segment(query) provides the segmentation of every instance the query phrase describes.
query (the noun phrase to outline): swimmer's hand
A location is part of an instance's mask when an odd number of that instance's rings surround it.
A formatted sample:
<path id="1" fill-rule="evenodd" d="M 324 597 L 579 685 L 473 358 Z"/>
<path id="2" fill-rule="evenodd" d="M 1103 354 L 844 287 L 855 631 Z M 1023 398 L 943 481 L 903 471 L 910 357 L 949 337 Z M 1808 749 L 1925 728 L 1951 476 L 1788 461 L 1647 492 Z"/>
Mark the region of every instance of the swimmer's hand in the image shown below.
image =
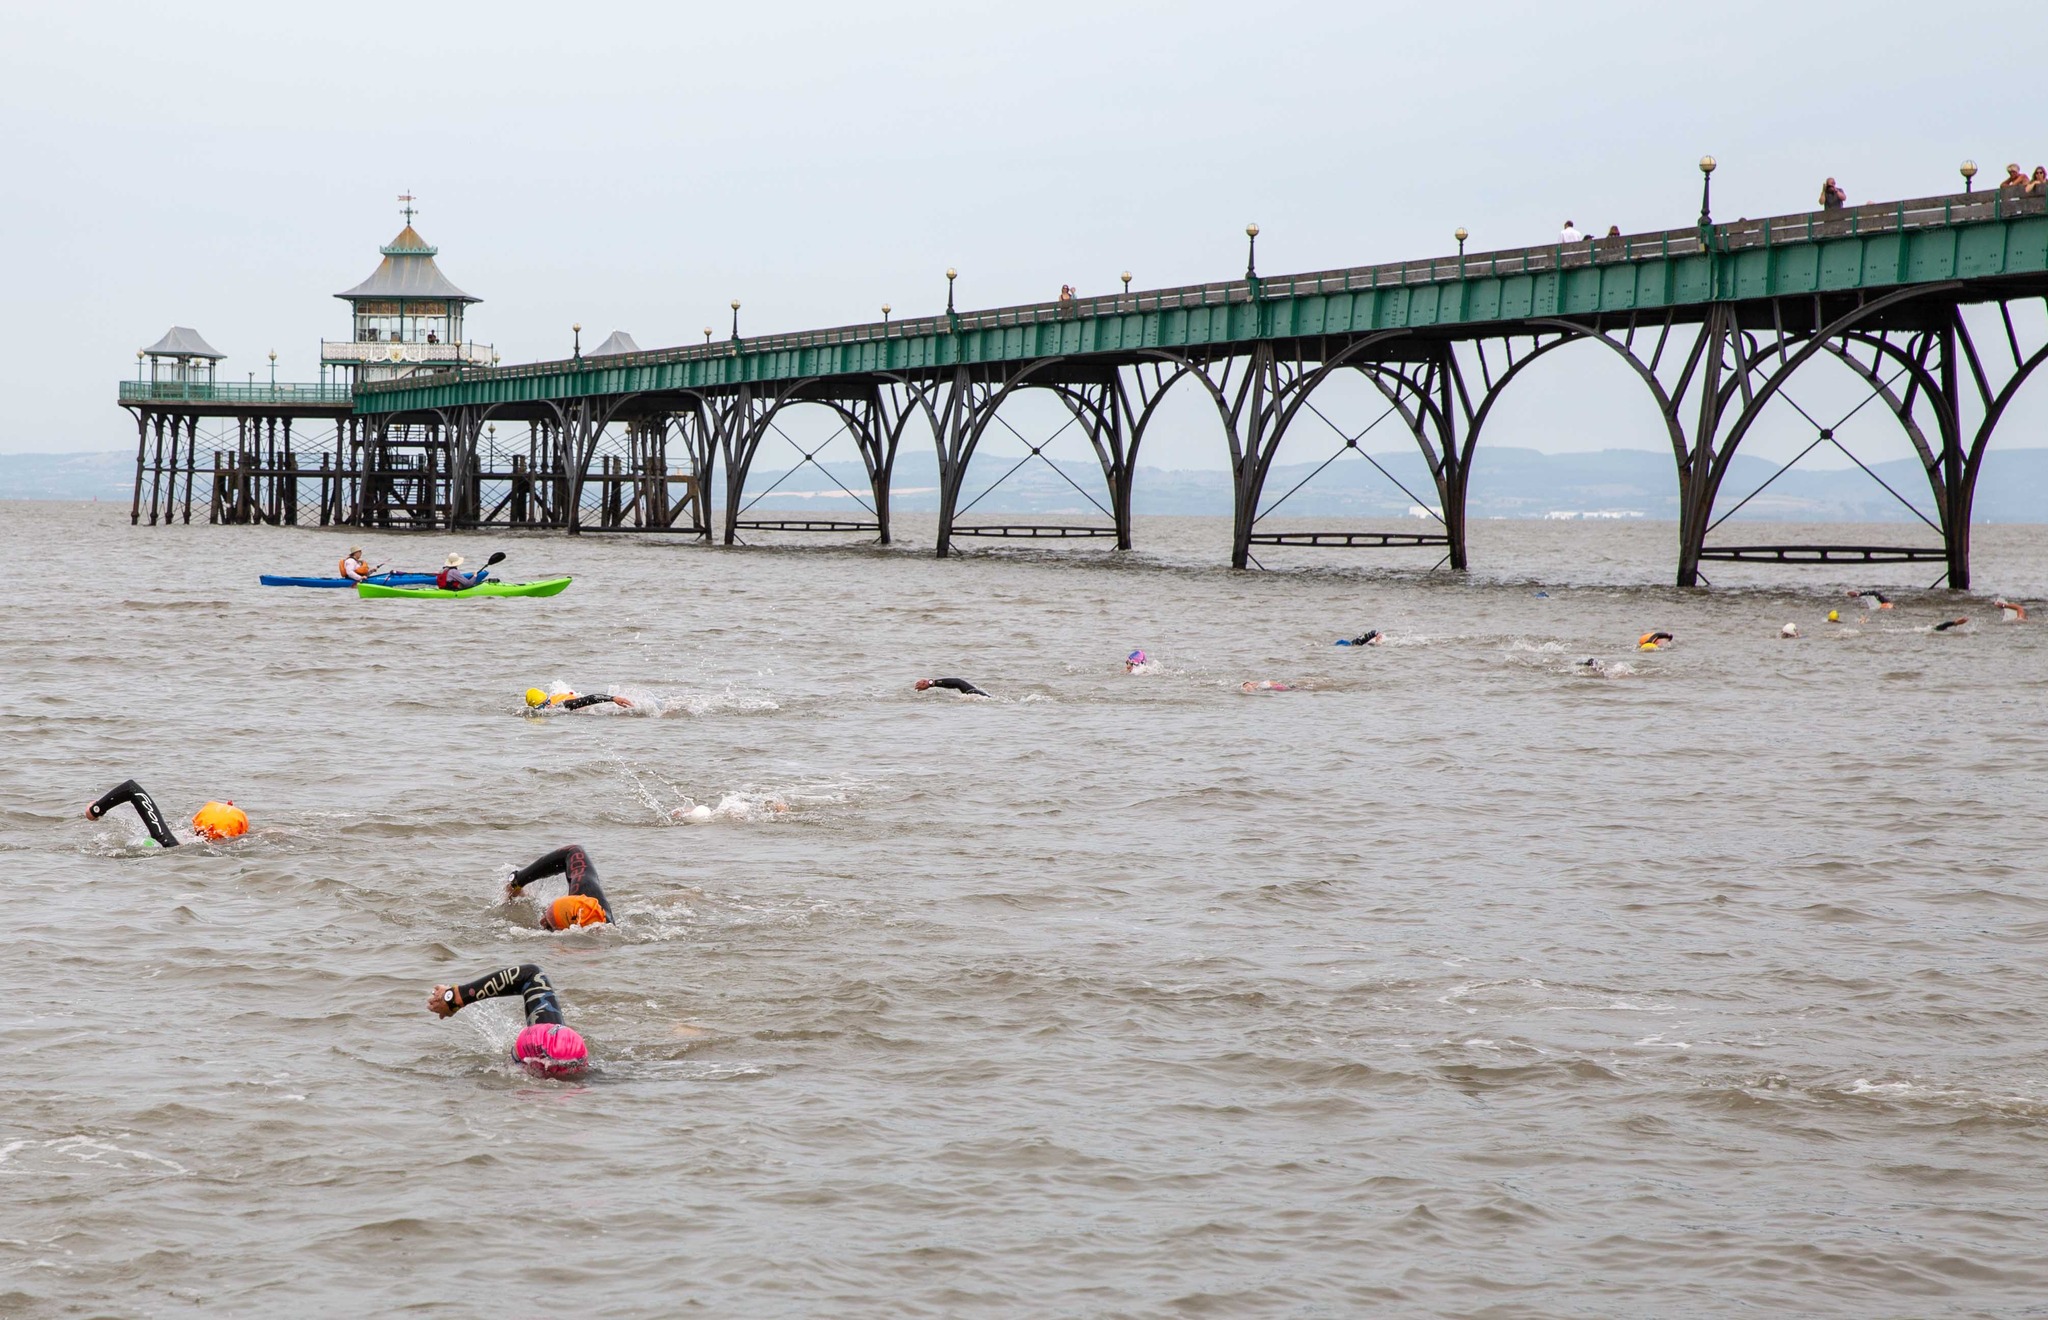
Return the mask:
<path id="1" fill-rule="evenodd" d="M 633 705 L 632 701 L 624 697 L 618 696 L 614 696 L 612 700 L 614 704 L 623 709 L 631 709 Z"/>
<path id="2" fill-rule="evenodd" d="M 431 993 L 428 1002 L 428 1007 L 435 1015 L 444 1018 L 452 1017 L 458 1010 L 458 1006 L 454 1001 L 453 986 L 437 985 Z"/>

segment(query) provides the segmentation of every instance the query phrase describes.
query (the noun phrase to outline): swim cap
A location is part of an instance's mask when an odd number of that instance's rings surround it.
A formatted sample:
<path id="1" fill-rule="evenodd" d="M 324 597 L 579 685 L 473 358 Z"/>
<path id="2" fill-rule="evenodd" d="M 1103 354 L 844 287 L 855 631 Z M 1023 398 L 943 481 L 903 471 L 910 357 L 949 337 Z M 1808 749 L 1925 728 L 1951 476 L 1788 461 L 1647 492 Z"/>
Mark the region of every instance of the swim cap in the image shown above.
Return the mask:
<path id="1" fill-rule="evenodd" d="M 602 907 L 596 900 L 584 895 L 564 895 L 554 901 L 550 908 L 549 919 L 551 926 L 557 930 L 567 930 L 586 925 L 604 924 L 607 920 Z"/>
<path id="2" fill-rule="evenodd" d="M 530 1072 L 540 1076 L 555 1078 L 572 1078 L 581 1074 L 588 1065 L 588 1050 L 583 1038 L 574 1030 L 559 1024 L 536 1024 L 525 1027 L 515 1041 L 513 1058 Z"/>
<path id="3" fill-rule="evenodd" d="M 246 813 L 229 802 L 208 801 L 196 812 L 192 824 L 197 833 L 209 840 L 223 840 L 239 837 L 248 833 L 249 821 Z"/>
<path id="4" fill-rule="evenodd" d="M 1827 616 L 1827 621 L 1832 622 L 1839 622 L 1839 611 L 1831 609 Z"/>
<path id="5" fill-rule="evenodd" d="M 548 703 L 548 696 L 543 690 L 536 688 L 528 688 L 524 695 L 526 705 L 530 708 L 538 708 Z"/>
<path id="6" fill-rule="evenodd" d="M 1132 664 L 1141 665 L 1148 662 L 1146 654 L 1142 649 L 1132 651 L 1127 658 L 1127 662 Z"/>

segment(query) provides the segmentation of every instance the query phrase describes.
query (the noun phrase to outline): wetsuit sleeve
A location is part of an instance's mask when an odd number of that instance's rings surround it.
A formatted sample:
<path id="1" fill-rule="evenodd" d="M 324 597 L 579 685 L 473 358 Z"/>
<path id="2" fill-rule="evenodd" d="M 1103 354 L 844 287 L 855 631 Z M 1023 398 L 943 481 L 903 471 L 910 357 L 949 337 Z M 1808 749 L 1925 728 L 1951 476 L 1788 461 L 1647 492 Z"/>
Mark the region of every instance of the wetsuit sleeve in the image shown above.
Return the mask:
<path id="1" fill-rule="evenodd" d="M 574 698 L 560 704 L 560 709 L 571 711 L 616 700 L 613 696 L 602 694 L 594 694 Z"/>
<path id="2" fill-rule="evenodd" d="M 117 786 L 92 804 L 88 810 L 88 815 L 95 820 L 102 818 L 108 810 L 125 803 L 133 805 L 151 837 L 162 847 L 175 847 L 179 841 L 165 821 L 159 809 L 147 792 L 134 780 L 130 779 Z"/>
<path id="3" fill-rule="evenodd" d="M 988 696 L 986 692 L 966 680 L 955 678 L 943 678 L 934 680 L 933 686 L 958 692 L 963 694 Z"/>
<path id="4" fill-rule="evenodd" d="M 581 845 L 568 845 L 548 853 L 514 874 L 509 882 L 514 889 L 522 889 L 531 882 L 559 874 L 565 876 L 570 894 L 590 897 L 599 904 L 608 922 L 615 920 L 612 910 L 599 882 L 597 869 Z"/>
<path id="5" fill-rule="evenodd" d="M 527 1025 L 548 1024 L 565 1025 L 553 988 L 545 973 L 534 964 L 522 964 L 501 969 L 477 980 L 454 987 L 454 1004 L 458 1009 L 478 1000 L 514 994 L 522 997 Z"/>

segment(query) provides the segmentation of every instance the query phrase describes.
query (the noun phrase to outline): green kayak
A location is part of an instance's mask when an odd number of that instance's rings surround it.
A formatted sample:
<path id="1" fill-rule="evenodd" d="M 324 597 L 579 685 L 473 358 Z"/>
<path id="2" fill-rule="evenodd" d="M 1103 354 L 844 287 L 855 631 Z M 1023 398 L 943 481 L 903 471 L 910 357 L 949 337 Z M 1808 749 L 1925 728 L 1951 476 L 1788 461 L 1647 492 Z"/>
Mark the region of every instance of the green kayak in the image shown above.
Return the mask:
<path id="1" fill-rule="evenodd" d="M 559 594 L 570 585 L 572 578 L 563 577 L 527 583 L 508 583 L 490 580 L 461 592 L 428 587 L 420 588 L 385 587 L 367 583 L 357 583 L 357 592 L 361 598 L 425 598 L 518 597 L 547 597 Z"/>

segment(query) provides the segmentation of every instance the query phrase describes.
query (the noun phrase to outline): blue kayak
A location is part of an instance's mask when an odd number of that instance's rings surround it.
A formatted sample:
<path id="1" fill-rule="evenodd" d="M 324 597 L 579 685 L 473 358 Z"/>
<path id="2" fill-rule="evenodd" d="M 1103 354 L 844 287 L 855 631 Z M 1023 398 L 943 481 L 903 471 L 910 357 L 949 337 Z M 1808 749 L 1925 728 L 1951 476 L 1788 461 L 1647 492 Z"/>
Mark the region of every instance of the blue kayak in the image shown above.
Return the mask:
<path id="1" fill-rule="evenodd" d="M 265 574 L 260 577 L 261 585 L 271 587 L 338 588 L 353 588 L 357 583 L 341 577 L 299 577 Z M 437 580 L 435 573 L 388 573 L 375 575 L 365 579 L 370 583 L 382 586 L 399 587 L 431 587 Z"/>

